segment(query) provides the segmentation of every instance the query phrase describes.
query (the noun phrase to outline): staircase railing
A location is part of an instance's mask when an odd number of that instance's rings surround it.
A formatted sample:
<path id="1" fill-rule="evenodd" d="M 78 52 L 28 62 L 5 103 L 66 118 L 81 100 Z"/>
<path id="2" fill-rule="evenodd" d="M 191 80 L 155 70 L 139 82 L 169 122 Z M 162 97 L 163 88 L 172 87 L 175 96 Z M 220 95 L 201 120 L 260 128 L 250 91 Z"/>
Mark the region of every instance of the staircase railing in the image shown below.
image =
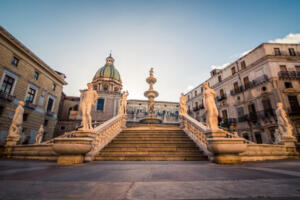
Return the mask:
<path id="1" fill-rule="evenodd" d="M 181 121 L 183 128 L 184 132 L 203 150 L 206 155 L 210 156 L 211 154 L 207 147 L 208 146 L 207 137 L 206 133 L 210 131 L 210 130 L 206 125 L 205 123 L 201 122 L 200 122 L 186 114 L 185 115 L 181 115 Z M 222 131 L 226 133 L 226 137 L 229 138 L 242 138 L 236 133 L 238 132 L 234 132 L 232 133 L 227 131 L 220 128 Z M 253 142 L 244 138 L 243 138 L 245 143 L 250 144 L 257 144 Z"/>
<path id="2" fill-rule="evenodd" d="M 118 115 L 98 126 L 94 129 L 95 131 L 94 140 L 93 138 L 92 146 L 91 150 L 87 153 L 85 157 L 85 161 L 92 161 L 97 154 L 109 143 L 122 131 L 122 128 L 125 128 L 126 119 L 126 115 Z"/>
<path id="3" fill-rule="evenodd" d="M 180 115 L 181 122 L 182 124 L 183 130 L 201 149 L 205 154 L 206 155 L 210 157 L 212 155 L 207 146 L 208 146 L 207 138 L 208 137 L 204 134 L 209 131 L 209 128 L 202 123 L 198 121 L 186 114 L 184 115 Z"/>

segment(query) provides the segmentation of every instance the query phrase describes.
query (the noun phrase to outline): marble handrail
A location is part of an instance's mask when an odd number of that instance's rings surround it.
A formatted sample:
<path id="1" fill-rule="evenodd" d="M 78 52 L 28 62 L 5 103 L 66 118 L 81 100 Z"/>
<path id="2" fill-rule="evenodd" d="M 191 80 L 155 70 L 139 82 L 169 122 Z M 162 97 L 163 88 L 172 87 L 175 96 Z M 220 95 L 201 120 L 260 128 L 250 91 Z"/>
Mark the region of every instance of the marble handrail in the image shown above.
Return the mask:
<path id="1" fill-rule="evenodd" d="M 85 155 L 85 161 L 92 161 L 94 158 L 99 152 L 99 151 L 112 141 L 122 130 L 124 126 L 124 122 L 126 121 L 126 115 L 122 115 L 120 114 L 98 126 L 94 129 L 95 131 L 94 140 L 93 138 L 92 146 L 91 150 Z"/>
<path id="2" fill-rule="evenodd" d="M 201 122 L 198 121 L 186 114 L 182 115 L 180 115 L 181 122 L 183 127 L 183 131 L 190 137 L 205 154 L 210 157 L 212 156 L 212 154 L 208 149 L 207 144 L 208 146 L 207 138 L 208 137 L 204 134 L 210 130 L 210 129 Z"/>

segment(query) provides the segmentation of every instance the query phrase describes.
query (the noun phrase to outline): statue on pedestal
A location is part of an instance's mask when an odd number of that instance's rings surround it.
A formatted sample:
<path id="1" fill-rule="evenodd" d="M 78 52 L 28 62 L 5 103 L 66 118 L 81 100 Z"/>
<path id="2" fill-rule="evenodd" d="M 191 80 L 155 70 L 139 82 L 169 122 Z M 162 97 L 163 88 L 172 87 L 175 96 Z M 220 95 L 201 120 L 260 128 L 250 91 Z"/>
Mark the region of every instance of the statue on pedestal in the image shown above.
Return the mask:
<path id="1" fill-rule="evenodd" d="M 88 86 L 88 90 L 83 93 L 82 101 L 80 104 L 80 106 L 82 114 L 82 124 L 83 128 L 80 129 L 83 130 L 91 130 L 93 129 L 92 124 L 92 118 L 90 113 L 91 111 L 92 106 L 94 106 L 97 99 L 98 99 L 98 95 L 96 91 L 92 89 L 94 88 L 93 87 L 92 83 L 88 83 L 87 86 Z"/>
<path id="2" fill-rule="evenodd" d="M 181 95 L 179 105 L 180 106 L 179 109 L 179 113 L 180 115 L 184 115 L 187 114 L 186 98 L 184 94 L 182 92 Z"/>
<path id="3" fill-rule="evenodd" d="M 206 123 L 209 128 L 213 131 L 219 130 L 218 125 L 218 111 L 215 102 L 216 94 L 214 90 L 209 87 L 207 82 L 203 83 L 203 85 L 205 89 L 203 93 L 203 105 L 205 109 L 206 113 Z"/>
<path id="4" fill-rule="evenodd" d="M 19 101 L 18 104 L 17 109 L 16 107 L 15 113 L 13 117 L 11 125 L 9 129 L 9 133 L 7 137 L 11 137 L 18 138 L 18 141 L 21 137 L 22 132 L 22 128 L 23 118 L 24 110 L 23 105 L 24 107 L 24 103 L 23 101 Z"/>
<path id="5" fill-rule="evenodd" d="M 294 138 L 293 134 L 292 133 L 292 129 L 293 129 L 291 125 L 288 120 L 288 118 L 284 109 L 282 103 L 277 103 L 276 116 L 277 116 L 278 130 L 282 139 L 284 137 Z"/>
<path id="6" fill-rule="evenodd" d="M 127 110 L 127 98 L 129 94 L 127 90 L 126 92 L 124 92 L 122 93 L 122 97 L 119 104 L 120 104 L 120 105 L 119 109 L 118 114 L 122 114 L 120 115 L 126 114 Z"/>
<path id="7" fill-rule="evenodd" d="M 40 127 L 36 136 L 35 141 L 36 144 L 40 144 L 42 140 L 44 133 L 44 129 L 43 125 L 40 125 Z"/>

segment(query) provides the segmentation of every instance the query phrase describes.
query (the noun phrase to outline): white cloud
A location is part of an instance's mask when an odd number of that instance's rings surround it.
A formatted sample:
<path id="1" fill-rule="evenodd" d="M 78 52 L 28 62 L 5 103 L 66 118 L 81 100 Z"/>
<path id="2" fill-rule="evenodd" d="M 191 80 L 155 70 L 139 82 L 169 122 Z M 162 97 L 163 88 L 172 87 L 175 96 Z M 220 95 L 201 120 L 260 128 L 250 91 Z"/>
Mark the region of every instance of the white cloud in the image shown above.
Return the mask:
<path id="1" fill-rule="evenodd" d="M 231 63 L 224 63 L 226 64 L 218 65 L 211 65 L 211 68 L 214 69 L 223 69 Z"/>
<path id="2" fill-rule="evenodd" d="M 195 87 L 191 85 L 188 85 L 187 87 L 187 91 L 189 91 L 193 89 Z"/>
<path id="3" fill-rule="evenodd" d="M 274 43 L 300 43 L 300 33 L 296 33 L 296 34 L 291 33 L 282 38 L 278 38 L 274 40 L 270 40 L 269 42 Z"/>

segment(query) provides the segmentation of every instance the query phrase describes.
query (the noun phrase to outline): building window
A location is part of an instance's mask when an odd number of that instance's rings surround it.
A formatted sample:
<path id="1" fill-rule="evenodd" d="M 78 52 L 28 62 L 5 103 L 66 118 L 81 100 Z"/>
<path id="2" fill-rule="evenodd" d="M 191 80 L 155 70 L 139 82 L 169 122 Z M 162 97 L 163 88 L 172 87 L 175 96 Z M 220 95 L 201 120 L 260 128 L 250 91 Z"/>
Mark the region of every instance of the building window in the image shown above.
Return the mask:
<path id="1" fill-rule="evenodd" d="M 225 96 L 224 91 L 222 88 L 220 91 L 220 96 L 223 97 Z"/>
<path id="2" fill-rule="evenodd" d="M 242 117 L 244 114 L 244 108 L 243 107 L 239 107 L 238 109 L 237 107 L 237 111 L 238 117 Z"/>
<path id="3" fill-rule="evenodd" d="M 48 99 L 47 108 L 47 112 L 52 112 L 54 105 L 54 98 L 50 97 Z"/>
<path id="4" fill-rule="evenodd" d="M 234 85 L 234 90 L 236 94 L 237 92 L 238 94 L 239 90 L 238 82 L 235 82 Z"/>
<path id="5" fill-rule="evenodd" d="M 188 95 L 188 102 L 190 99 L 190 95 Z"/>
<path id="6" fill-rule="evenodd" d="M 287 69 L 286 65 L 280 65 L 280 70 L 283 71 L 287 71 Z"/>
<path id="7" fill-rule="evenodd" d="M 11 63 L 13 65 L 17 67 L 19 62 L 19 59 L 14 56 L 13 57 Z"/>
<path id="8" fill-rule="evenodd" d="M 1 88 L 1 90 L 0 91 L 5 93 L 7 94 L 11 94 L 13 86 L 14 86 L 15 79 L 12 77 L 8 75 L 5 75 Z"/>
<path id="9" fill-rule="evenodd" d="M 98 99 L 97 102 L 97 111 L 103 111 L 104 109 L 104 99 Z"/>
<path id="10" fill-rule="evenodd" d="M 285 88 L 293 88 L 292 83 L 290 82 L 284 82 L 285 86 Z"/>
<path id="11" fill-rule="evenodd" d="M 27 121 L 29 113 L 28 115 L 28 113 L 24 113 L 23 116 L 23 121 Z"/>
<path id="12" fill-rule="evenodd" d="M 296 54 L 294 50 L 294 48 L 290 48 L 288 49 L 289 51 L 290 56 L 296 56 Z"/>
<path id="13" fill-rule="evenodd" d="M 250 88 L 250 84 L 249 79 L 248 77 L 244 77 L 243 82 L 244 80 L 244 85 L 246 89 Z"/>
<path id="14" fill-rule="evenodd" d="M 48 123 L 48 120 L 44 120 L 44 125 L 43 123 L 44 127 L 47 127 Z"/>
<path id="15" fill-rule="evenodd" d="M 236 68 L 234 67 L 231 68 L 232 74 L 233 76 L 236 72 Z"/>
<path id="16" fill-rule="evenodd" d="M 261 133 L 259 132 L 255 132 L 255 137 L 257 144 L 262 144 L 262 140 Z"/>
<path id="17" fill-rule="evenodd" d="M 35 96 L 36 92 L 36 90 L 30 87 L 29 87 L 26 97 L 25 101 L 31 103 L 35 102 L 34 101 Z"/>
<path id="18" fill-rule="evenodd" d="M 37 80 L 38 80 L 39 76 L 39 74 L 40 73 L 36 72 L 34 74 L 34 79 Z"/>
<path id="19" fill-rule="evenodd" d="M 295 66 L 296 71 L 299 72 L 300 72 L 300 66 Z"/>
<path id="20" fill-rule="evenodd" d="M 280 56 L 281 54 L 280 49 L 278 48 L 274 48 L 275 57 L 276 56 Z"/>
<path id="21" fill-rule="evenodd" d="M 56 87 L 56 84 L 53 84 L 52 86 L 52 90 L 55 91 Z"/>
<path id="22" fill-rule="evenodd" d="M 296 113 L 300 111 L 300 108 L 299 103 L 297 97 L 298 96 L 295 96 L 289 95 L 288 98 L 290 106 L 290 108 L 292 113 L 295 112 L 296 112 Z"/>
<path id="23" fill-rule="evenodd" d="M 227 121 L 228 117 L 227 112 L 227 110 L 222 110 L 222 117 L 223 121 Z"/>
<path id="24" fill-rule="evenodd" d="M 218 81 L 221 82 L 222 82 L 222 78 L 220 74 L 218 77 Z"/>
<path id="25" fill-rule="evenodd" d="M 246 64 L 245 61 L 242 61 L 241 64 L 241 68 L 244 69 L 246 68 Z"/>
<path id="26" fill-rule="evenodd" d="M 196 98 L 197 95 L 197 90 L 194 92 Z"/>

